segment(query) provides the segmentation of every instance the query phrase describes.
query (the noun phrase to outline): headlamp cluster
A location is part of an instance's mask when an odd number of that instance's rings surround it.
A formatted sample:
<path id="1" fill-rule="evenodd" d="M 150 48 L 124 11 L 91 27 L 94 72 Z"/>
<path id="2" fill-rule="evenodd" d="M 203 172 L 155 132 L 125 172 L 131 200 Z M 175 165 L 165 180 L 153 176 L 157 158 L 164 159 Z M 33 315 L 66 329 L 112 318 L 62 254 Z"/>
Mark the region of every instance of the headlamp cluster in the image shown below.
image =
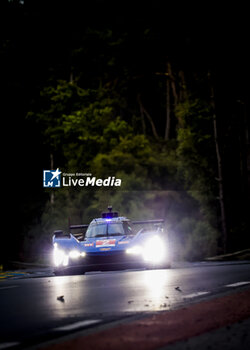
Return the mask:
<path id="1" fill-rule="evenodd" d="M 132 247 L 127 249 L 126 252 L 127 254 L 136 255 L 142 256 L 145 262 L 158 263 L 159 263 L 163 262 L 166 255 L 166 252 L 163 240 L 158 236 L 156 235 L 149 239 L 148 239 L 144 245 L 136 245 Z"/>
<path id="2" fill-rule="evenodd" d="M 54 259 L 54 263 L 56 267 L 61 266 L 68 266 L 69 262 L 69 259 L 74 259 L 72 260 L 78 259 L 81 257 L 85 257 L 87 253 L 83 252 L 79 252 L 79 251 L 75 249 L 68 252 L 66 252 L 63 250 L 58 248 L 58 247 L 57 243 L 54 243 L 54 253 L 53 251 Z"/>

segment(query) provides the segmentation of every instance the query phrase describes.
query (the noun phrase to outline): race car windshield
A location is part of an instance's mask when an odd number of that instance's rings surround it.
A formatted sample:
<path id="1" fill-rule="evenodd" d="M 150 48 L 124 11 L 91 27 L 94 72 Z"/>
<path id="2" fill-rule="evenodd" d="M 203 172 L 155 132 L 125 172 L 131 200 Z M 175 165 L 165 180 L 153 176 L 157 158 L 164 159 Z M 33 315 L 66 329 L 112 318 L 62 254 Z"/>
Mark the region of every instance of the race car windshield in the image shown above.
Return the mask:
<path id="1" fill-rule="evenodd" d="M 89 238 L 99 237 L 110 236 L 120 236 L 129 235 L 133 234 L 131 226 L 127 223 L 102 223 L 100 224 L 96 224 L 90 225 L 86 233 L 86 237 Z"/>

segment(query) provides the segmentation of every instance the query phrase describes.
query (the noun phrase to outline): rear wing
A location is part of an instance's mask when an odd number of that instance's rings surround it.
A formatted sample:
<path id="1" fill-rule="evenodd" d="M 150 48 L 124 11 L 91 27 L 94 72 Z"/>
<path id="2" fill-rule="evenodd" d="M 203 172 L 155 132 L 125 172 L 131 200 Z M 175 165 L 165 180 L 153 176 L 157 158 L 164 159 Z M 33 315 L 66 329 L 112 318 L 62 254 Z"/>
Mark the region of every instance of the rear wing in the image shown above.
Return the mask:
<path id="1" fill-rule="evenodd" d="M 157 224 L 164 223 L 164 220 L 162 219 L 158 219 L 156 220 L 150 220 L 136 221 L 132 221 L 133 224 Z"/>
<path id="2" fill-rule="evenodd" d="M 85 224 L 82 224 L 78 225 L 70 225 L 69 227 L 70 232 L 71 230 L 84 229 L 88 228 L 89 225 Z M 81 240 L 84 237 L 84 233 L 82 232 L 78 233 L 74 233 L 73 236 Z"/>
<path id="3" fill-rule="evenodd" d="M 53 232 L 54 238 L 58 239 L 59 238 L 66 239 L 64 238 L 69 238 L 71 237 L 69 233 L 65 233 L 61 230 L 57 230 Z"/>
<path id="4" fill-rule="evenodd" d="M 81 224 L 79 225 L 70 225 L 69 227 L 70 231 L 72 229 L 77 229 L 86 228 L 90 225 L 85 224 Z"/>
<path id="5" fill-rule="evenodd" d="M 57 230 L 53 232 L 54 238 L 59 239 L 71 238 L 71 230 L 75 229 L 79 229 L 86 228 L 90 225 L 70 225 L 69 228 L 69 233 L 66 233 L 61 230 Z M 73 236 L 77 238 L 79 238 L 83 236 L 83 233 L 74 233 Z"/>
<path id="6" fill-rule="evenodd" d="M 158 224 L 163 224 L 165 220 L 161 219 L 157 219 L 155 220 L 147 220 L 135 221 L 131 221 L 133 225 L 138 225 L 153 224 L 157 225 Z M 65 233 L 61 230 L 56 230 L 58 231 L 54 231 L 54 237 L 58 239 L 59 238 L 69 238 L 71 237 L 70 233 Z M 69 229 L 71 233 L 71 230 L 83 229 L 87 229 L 89 225 L 87 224 L 81 224 L 77 225 L 71 225 L 70 224 Z M 77 238 L 79 238 L 83 237 L 84 234 L 82 232 L 80 233 L 74 233 L 73 236 Z"/>
<path id="7" fill-rule="evenodd" d="M 149 220 L 135 221 L 131 221 L 133 225 L 134 224 L 157 224 L 164 223 L 164 219 L 157 219 L 155 220 Z M 81 224 L 79 225 L 70 225 L 69 228 L 71 230 L 73 229 L 77 229 L 88 228 L 89 225 L 85 224 Z"/>

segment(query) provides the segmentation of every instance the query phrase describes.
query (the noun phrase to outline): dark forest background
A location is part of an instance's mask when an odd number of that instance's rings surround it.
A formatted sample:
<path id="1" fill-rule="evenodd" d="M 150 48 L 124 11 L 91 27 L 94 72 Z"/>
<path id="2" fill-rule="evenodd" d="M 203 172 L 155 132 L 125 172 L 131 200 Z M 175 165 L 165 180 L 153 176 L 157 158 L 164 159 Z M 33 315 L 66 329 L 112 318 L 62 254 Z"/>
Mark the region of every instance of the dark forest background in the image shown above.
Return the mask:
<path id="1" fill-rule="evenodd" d="M 250 151 L 249 136 L 249 25 L 247 8 L 238 2 L 219 7 L 211 2 L 177 4 L 167 1 L 112 1 L 96 0 L 79 2 L 71 1 L 52 1 L 10 0 L 1 2 L 1 27 L 2 37 L 0 45 L 1 75 L 2 164 L 3 184 L 2 191 L 7 193 L 5 204 L 8 213 L 2 220 L 7 224 L 1 231 L 1 263 L 7 264 L 11 260 L 42 261 L 44 253 L 50 249 L 51 236 L 54 229 L 67 229 L 69 218 L 72 223 L 87 223 L 110 204 L 122 214 L 134 219 L 163 217 L 173 245 L 175 258 L 194 260 L 217 254 L 249 248 Z M 47 190 L 42 187 L 42 170 L 58 168 L 66 172 L 89 172 L 99 178 L 114 176 L 123 180 L 121 189 L 76 188 Z"/>

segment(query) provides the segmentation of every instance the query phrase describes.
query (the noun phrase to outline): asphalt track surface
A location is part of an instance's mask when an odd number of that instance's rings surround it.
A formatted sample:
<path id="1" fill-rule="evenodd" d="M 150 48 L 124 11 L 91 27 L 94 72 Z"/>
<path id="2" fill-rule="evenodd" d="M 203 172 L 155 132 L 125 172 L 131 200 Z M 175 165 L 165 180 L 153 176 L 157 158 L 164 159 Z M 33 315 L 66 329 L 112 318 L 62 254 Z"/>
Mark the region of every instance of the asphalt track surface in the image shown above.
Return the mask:
<path id="1" fill-rule="evenodd" d="M 203 302 L 211 302 L 234 294 L 234 303 L 237 307 L 237 293 L 249 291 L 250 285 L 250 263 L 244 262 L 242 263 L 199 263 L 186 265 L 178 264 L 171 269 L 165 270 L 132 270 L 97 273 L 90 273 L 85 275 L 65 276 L 54 276 L 48 273 L 33 274 L 31 279 L 27 274 L 21 278 L 16 277 L 0 280 L 0 349 L 26 348 L 50 341 L 59 341 L 63 338 L 75 337 L 79 333 L 98 332 L 104 329 L 113 327 L 118 324 L 126 324 L 148 317 L 165 314 L 163 311 L 178 310 Z"/>

